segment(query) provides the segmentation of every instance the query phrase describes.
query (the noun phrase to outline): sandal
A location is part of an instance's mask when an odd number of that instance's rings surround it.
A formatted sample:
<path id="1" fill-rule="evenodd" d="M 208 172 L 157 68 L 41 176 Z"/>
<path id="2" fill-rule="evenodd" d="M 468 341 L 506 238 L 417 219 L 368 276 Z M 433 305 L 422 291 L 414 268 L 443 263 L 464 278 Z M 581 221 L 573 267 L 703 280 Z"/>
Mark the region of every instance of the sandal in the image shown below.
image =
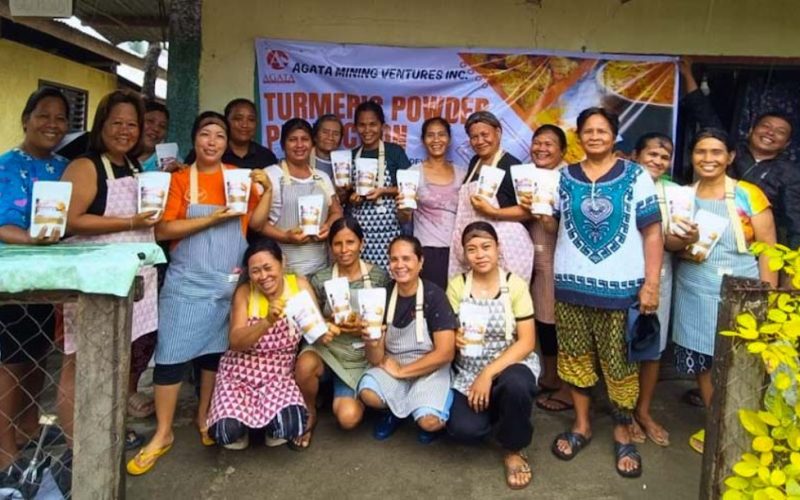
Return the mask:
<path id="1" fill-rule="evenodd" d="M 703 455 L 704 451 L 705 429 L 701 429 L 692 435 L 689 440 L 689 444 L 692 449 L 699 453 Z"/>
<path id="2" fill-rule="evenodd" d="M 551 446 L 551 450 L 556 457 L 562 460 L 567 461 L 571 460 L 584 448 L 590 444 L 592 438 L 576 432 L 568 431 L 558 435 Z M 558 447 L 558 441 L 565 441 L 570 445 L 571 453 L 562 452 Z"/>
<path id="3" fill-rule="evenodd" d="M 630 435 L 631 442 L 638 444 L 642 444 L 646 442 L 647 438 L 645 432 L 639 422 L 634 418 L 632 422 L 628 427 L 628 431 Z"/>
<path id="4" fill-rule="evenodd" d="M 615 441 L 614 446 L 614 451 L 616 459 L 615 464 L 615 469 L 620 476 L 627 478 L 637 478 L 641 476 L 642 472 L 642 460 L 640 455 L 636 448 L 635 444 L 631 443 L 625 444 Z M 621 468 L 619 463 L 623 458 L 628 458 L 634 460 L 638 466 L 634 469 L 629 471 Z"/>
<path id="5" fill-rule="evenodd" d="M 574 409 L 574 405 L 567 401 L 558 398 L 551 394 L 546 397 L 536 399 L 536 406 L 543 410 L 551 412 L 560 412 Z"/>
<path id="6" fill-rule="evenodd" d="M 689 389 L 682 395 L 681 400 L 685 403 L 692 406 L 703 408 L 705 408 L 705 404 L 699 391 L 699 389 Z"/>
<path id="7" fill-rule="evenodd" d="M 170 443 L 151 452 L 145 452 L 143 448 L 128 462 L 126 468 L 129 475 L 138 476 L 149 472 L 154 467 L 159 458 L 168 452 L 174 443 Z"/>
<path id="8" fill-rule="evenodd" d="M 641 422 L 634 414 L 634 422 L 629 429 L 631 433 L 631 440 L 636 443 L 643 443 L 644 439 L 640 441 L 635 438 L 645 437 L 657 445 L 663 447 L 668 447 L 670 444 L 668 431 L 658 424 L 653 421 L 654 426 L 649 427 L 641 423 Z M 637 429 L 640 434 L 636 434 Z"/>
<path id="9" fill-rule="evenodd" d="M 513 490 L 520 490 L 525 488 L 532 482 L 532 471 L 529 464 L 527 455 L 522 451 L 512 455 L 510 454 L 504 458 L 504 465 L 506 481 L 508 487 Z M 518 474 L 530 474 L 526 482 L 519 484 L 514 484 L 510 481 Z M 512 466 L 510 466 L 507 459 L 512 456 L 522 458 L 523 463 Z"/>
<path id="10" fill-rule="evenodd" d="M 153 399 L 140 392 L 136 392 L 129 396 L 127 404 L 127 411 L 129 416 L 135 418 L 147 418 L 155 413 L 155 404 Z"/>
<path id="11" fill-rule="evenodd" d="M 126 432 L 125 443 L 125 451 L 131 451 L 135 449 L 140 447 L 145 444 L 145 438 L 132 429 L 128 429 Z"/>
<path id="12" fill-rule="evenodd" d="M 208 433 L 208 429 L 202 429 L 198 427 L 198 432 L 200 435 L 201 443 L 204 447 L 208 447 L 215 446 L 216 442 Z"/>

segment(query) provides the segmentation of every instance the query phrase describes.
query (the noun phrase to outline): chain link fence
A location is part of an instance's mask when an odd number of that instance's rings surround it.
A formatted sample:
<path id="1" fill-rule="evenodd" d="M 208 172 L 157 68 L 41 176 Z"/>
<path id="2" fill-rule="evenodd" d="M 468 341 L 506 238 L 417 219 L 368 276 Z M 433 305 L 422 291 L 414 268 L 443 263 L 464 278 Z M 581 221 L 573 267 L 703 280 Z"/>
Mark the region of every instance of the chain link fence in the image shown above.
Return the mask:
<path id="1" fill-rule="evenodd" d="M 28 292 L 16 294 L 0 293 L 0 499 L 119 498 L 123 490 L 122 455 L 124 449 L 126 398 L 129 369 L 132 296 L 124 298 L 107 295 L 91 295 L 68 292 Z M 63 311 L 66 303 L 76 307 L 76 354 L 65 354 Z"/>

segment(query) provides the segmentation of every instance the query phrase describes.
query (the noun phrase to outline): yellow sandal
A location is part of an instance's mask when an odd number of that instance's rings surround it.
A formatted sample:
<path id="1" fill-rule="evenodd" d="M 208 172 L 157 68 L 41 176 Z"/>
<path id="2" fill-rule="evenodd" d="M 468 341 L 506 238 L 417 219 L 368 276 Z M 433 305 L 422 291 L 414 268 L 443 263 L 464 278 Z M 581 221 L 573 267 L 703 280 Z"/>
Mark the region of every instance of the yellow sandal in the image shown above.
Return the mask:
<path id="1" fill-rule="evenodd" d="M 704 451 L 705 430 L 701 429 L 692 435 L 689 440 L 689 446 L 695 451 L 703 455 Z"/>
<path id="2" fill-rule="evenodd" d="M 129 475 L 138 476 L 149 472 L 154 467 L 159 458 L 168 452 L 171 448 L 173 444 L 171 443 L 148 453 L 145 452 L 143 448 L 128 462 L 126 468 Z M 142 463 L 146 463 L 146 465 L 141 465 Z"/>

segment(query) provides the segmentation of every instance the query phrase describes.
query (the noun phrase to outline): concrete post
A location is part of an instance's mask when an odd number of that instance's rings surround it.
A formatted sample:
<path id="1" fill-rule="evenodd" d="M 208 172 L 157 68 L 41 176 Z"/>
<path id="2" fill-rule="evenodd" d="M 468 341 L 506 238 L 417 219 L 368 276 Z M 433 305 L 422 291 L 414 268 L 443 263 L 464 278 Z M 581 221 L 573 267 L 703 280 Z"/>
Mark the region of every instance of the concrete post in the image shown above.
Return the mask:
<path id="1" fill-rule="evenodd" d="M 179 143 L 180 152 L 184 157 L 192 148 L 190 133 L 193 122 L 198 112 L 199 102 L 199 70 L 201 50 L 201 0 L 172 0 L 170 4 L 169 27 L 169 61 L 167 103 L 170 113 L 169 140 Z"/>

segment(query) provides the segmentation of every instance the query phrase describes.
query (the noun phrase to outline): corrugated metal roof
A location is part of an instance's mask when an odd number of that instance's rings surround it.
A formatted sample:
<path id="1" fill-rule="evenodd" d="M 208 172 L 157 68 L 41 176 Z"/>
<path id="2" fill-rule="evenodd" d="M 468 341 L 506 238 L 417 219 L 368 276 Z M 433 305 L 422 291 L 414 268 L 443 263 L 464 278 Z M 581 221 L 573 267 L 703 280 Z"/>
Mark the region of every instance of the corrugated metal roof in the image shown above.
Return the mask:
<path id="1" fill-rule="evenodd" d="M 115 45 L 127 41 L 167 41 L 168 27 L 169 0 L 74 0 L 74 15 L 81 19 L 84 24 L 91 26 Z"/>

